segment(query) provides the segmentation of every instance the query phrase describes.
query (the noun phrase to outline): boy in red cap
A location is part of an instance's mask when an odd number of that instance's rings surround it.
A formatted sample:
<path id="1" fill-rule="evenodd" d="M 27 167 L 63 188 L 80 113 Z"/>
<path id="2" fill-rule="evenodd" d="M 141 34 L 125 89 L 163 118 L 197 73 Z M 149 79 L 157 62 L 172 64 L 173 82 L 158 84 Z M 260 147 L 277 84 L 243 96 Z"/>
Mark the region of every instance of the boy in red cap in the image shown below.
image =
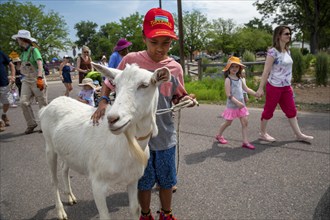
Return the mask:
<path id="1" fill-rule="evenodd" d="M 172 58 L 168 57 L 168 52 L 173 39 L 178 39 L 174 31 L 174 20 L 172 14 L 159 8 L 153 8 L 146 13 L 143 24 L 143 40 L 147 47 L 147 50 L 127 54 L 119 64 L 118 69 L 124 69 L 126 64 L 136 63 L 142 68 L 152 71 L 165 66 L 171 70 L 171 81 L 162 84 L 159 88 L 159 94 L 158 109 L 170 108 L 174 104 L 189 99 L 193 98 L 188 96 L 184 86 L 182 67 Z M 176 185 L 177 181 L 175 164 L 176 142 L 176 135 L 173 118 L 171 113 L 157 115 L 156 120 L 159 132 L 157 136 L 150 139 L 149 145 L 150 151 L 150 157 L 143 176 L 139 181 L 138 186 L 138 197 L 141 208 L 141 213 L 140 220 L 154 220 L 150 209 L 151 197 L 151 191 L 156 182 L 160 187 L 159 195 L 161 207 L 159 219 L 164 220 L 174 220 L 176 219 L 172 214 L 171 204 L 172 200 L 172 187 Z M 109 100 L 107 98 L 110 92 L 110 88 L 104 85 L 101 92 L 104 99 L 100 101 L 98 108 L 92 117 L 94 124 L 97 124 L 98 120 L 103 116 Z M 104 80 L 107 86 L 108 80 Z"/>

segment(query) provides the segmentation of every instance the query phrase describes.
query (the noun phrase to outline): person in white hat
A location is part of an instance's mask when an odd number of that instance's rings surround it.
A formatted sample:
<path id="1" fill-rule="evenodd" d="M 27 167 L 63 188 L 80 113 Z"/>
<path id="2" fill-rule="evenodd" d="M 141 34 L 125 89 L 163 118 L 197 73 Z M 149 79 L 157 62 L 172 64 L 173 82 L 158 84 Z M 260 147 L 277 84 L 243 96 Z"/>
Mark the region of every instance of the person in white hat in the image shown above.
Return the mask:
<path id="1" fill-rule="evenodd" d="M 35 96 L 40 108 L 47 105 L 46 86 L 46 82 L 44 76 L 43 64 L 42 57 L 38 48 L 33 47 L 32 43 L 37 41 L 36 39 L 31 37 L 30 31 L 24 30 L 19 30 L 18 33 L 12 36 L 12 39 L 16 40 L 19 45 L 22 49 L 22 52 L 20 56 L 21 62 L 22 85 L 21 92 L 21 96 L 20 101 L 24 117 L 26 121 L 27 125 L 27 129 L 25 130 L 25 134 L 31 134 L 38 125 L 35 119 L 33 111 L 31 107 L 31 97 Z"/>
<path id="2" fill-rule="evenodd" d="M 92 106 L 95 107 L 95 104 L 94 95 L 96 87 L 94 84 L 93 80 L 90 78 L 84 78 L 81 84 L 78 84 L 78 86 L 83 87 L 79 93 L 78 96 L 77 100 L 84 103 Z"/>

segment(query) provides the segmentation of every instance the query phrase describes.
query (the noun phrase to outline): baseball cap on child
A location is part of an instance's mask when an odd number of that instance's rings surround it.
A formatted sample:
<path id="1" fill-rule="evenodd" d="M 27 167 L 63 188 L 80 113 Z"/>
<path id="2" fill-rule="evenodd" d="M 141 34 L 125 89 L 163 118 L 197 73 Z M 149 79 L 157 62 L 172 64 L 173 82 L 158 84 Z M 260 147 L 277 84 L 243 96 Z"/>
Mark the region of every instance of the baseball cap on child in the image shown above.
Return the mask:
<path id="1" fill-rule="evenodd" d="M 167 36 L 172 38 L 176 40 L 178 39 L 174 31 L 174 20 L 172 14 L 169 12 L 160 8 L 151 8 L 146 14 L 144 18 L 143 27 L 143 29 L 144 33 L 147 38 L 151 38 L 163 36 Z"/>

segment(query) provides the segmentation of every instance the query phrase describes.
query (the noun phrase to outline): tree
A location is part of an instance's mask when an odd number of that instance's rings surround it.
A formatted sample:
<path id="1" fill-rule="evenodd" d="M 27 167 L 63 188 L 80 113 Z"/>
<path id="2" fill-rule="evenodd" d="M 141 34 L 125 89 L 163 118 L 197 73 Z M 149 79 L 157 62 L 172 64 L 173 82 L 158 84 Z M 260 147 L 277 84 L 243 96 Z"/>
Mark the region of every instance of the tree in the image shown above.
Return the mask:
<path id="1" fill-rule="evenodd" d="M 253 28 L 247 27 L 243 27 L 245 28 L 240 28 L 238 29 L 236 34 L 235 35 L 234 42 L 235 48 L 237 48 L 239 53 L 241 54 L 246 50 L 248 50 L 252 52 L 263 51 L 267 51 L 267 48 L 272 45 L 272 35 L 268 30 L 262 29 L 256 29 L 254 26 Z"/>
<path id="2" fill-rule="evenodd" d="M 192 61 L 192 57 L 194 52 L 197 50 L 205 50 L 206 48 L 207 42 L 208 40 L 207 35 L 207 31 L 206 31 L 209 27 L 210 25 L 208 21 L 207 22 L 207 17 L 197 10 L 193 10 L 191 13 L 187 11 L 183 13 L 183 30 L 185 38 L 184 41 L 184 49 L 189 52 L 190 57 L 190 61 Z"/>
<path id="3" fill-rule="evenodd" d="M 286 24 L 291 25 L 297 30 L 303 32 L 303 35 L 308 35 L 310 43 L 311 52 L 314 54 L 320 49 L 319 41 L 324 37 L 320 34 L 323 33 L 325 28 L 329 28 L 330 24 L 330 1 L 324 0 L 279 0 L 275 1 L 271 0 L 258 0 L 253 4 L 257 6 L 259 13 L 263 14 L 263 18 L 268 18 L 273 15 L 276 15 L 273 20 L 273 24 Z"/>
<path id="4" fill-rule="evenodd" d="M 90 21 L 82 21 L 80 22 L 75 24 L 74 29 L 78 30 L 77 31 L 76 35 L 78 38 L 78 40 L 74 42 L 78 47 L 79 48 L 80 48 L 85 45 L 90 47 L 89 44 L 95 36 L 95 35 L 97 32 L 96 28 L 99 26 L 95 23 Z"/>
<path id="5" fill-rule="evenodd" d="M 248 22 L 249 23 L 244 24 L 246 28 L 247 27 L 253 29 L 263 30 L 269 33 L 270 34 L 272 34 L 273 30 L 272 32 L 272 26 L 268 24 L 264 24 L 262 20 L 254 17 L 253 19 Z"/>
<path id="6" fill-rule="evenodd" d="M 101 26 L 98 32 L 96 30 L 97 26 L 95 23 L 85 22 L 83 21 L 75 25 L 76 29 L 78 30 L 77 35 L 79 37 L 79 41 L 76 42 L 78 46 L 82 47 L 84 41 L 88 45 L 92 52 L 92 56 L 94 60 L 100 59 L 102 55 L 106 55 L 108 59 L 110 55 L 113 51 L 113 49 L 120 38 L 126 38 L 127 40 L 132 42 L 132 46 L 130 46 L 130 51 L 139 51 L 144 49 L 144 45 L 142 37 L 142 28 L 143 16 L 137 12 L 125 18 L 120 18 L 119 23 L 115 22 L 111 22 Z M 93 27 L 91 31 L 91 26 Z"/>
<path id="7" fill-rule="evenodd" d="M 208 35 L 211 40 L 210 45 L 209 43 L 209 48 L 213 48 L 213 52 L 217 53 L 220 51 L 225 52 L 223 53 L 228 54 L 232 52 L 236 49 L 234 45 L 234 40 L 233 36 L 235 35 L 235 27 L 236 25 L 232 19 L 224 20 L 226 19 L 219 18 L 212 20 L 212 22 L 211 27 L 208 32 Z"/>
<path id="8" fill-rule="evenodd" d="M 67 26 L 65 20 L 57 13 L 53 11 L 46 13 L 44 11 L 45 5 L 40 5 L 36 6 L 29 2 L 22 3 L 14 0 L 10 0 L 0 4 L 0 25 L 1 29 L 0 36 L 1 47 L 4 52 L 8 54 L 12 51 L 19 51 L 19 46 L 11 38 L 11 36 L 18 33 L 18 30 L 24 29 L 30 31 L 32 37 L 38 41 L 38 46 L 41 53 L 46 61 L 50 57 L 57 54 L 51 54 L 58 50 L 64 50 L 71 47 L 72 44 L 68 38 Z"/>

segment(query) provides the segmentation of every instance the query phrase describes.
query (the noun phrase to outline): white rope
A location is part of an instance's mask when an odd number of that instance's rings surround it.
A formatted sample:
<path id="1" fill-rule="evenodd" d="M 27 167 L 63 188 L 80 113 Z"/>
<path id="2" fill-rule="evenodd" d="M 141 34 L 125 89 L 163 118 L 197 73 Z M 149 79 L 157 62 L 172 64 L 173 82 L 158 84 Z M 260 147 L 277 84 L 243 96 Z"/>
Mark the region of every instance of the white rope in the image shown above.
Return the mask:
<path id="1" fill-rule="evenodd" d="M 190 99 L 180 102 L 179 103 L 175 105 L 170 108 L 165 109 L 161 109 L 157 110 L 156 115 L 159 115 L 171 112 L 175 112 L 180 110 L 181 109 L 188 107 L 194 104 L 198 106 L 199 106 L 199 104 L 196 99 Z"/>
<path id="2" fill-rule="evenodd" d="M 181 109 L 191 106 L 194 104 L 198 106 L 199 106 L 199 104 L 196 99 L 189 99 L 184 101 L 183 101 L 175 105 L 170 108 L 165 109 L 161 109 L 157 110 L 156 115 L 159 115 L 171 112 L 177 112 L 178 110 L 178 115 L 176 132 L 177 142 L 176 146 L 177 150 L 177 157 L 176 170 L 178 175 L 179 168 L 180 150 L 180 127 L 181 113 Z"/>

